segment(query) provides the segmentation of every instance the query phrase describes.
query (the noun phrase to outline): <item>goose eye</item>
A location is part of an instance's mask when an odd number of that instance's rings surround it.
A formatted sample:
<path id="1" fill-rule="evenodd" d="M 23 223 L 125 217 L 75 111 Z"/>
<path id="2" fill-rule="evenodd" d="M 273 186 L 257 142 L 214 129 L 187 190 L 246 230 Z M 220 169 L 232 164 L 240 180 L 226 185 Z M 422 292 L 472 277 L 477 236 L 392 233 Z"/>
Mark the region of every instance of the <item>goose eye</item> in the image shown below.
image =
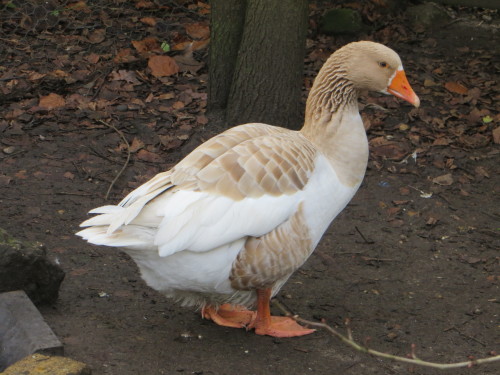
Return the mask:
<path id="1" fill-rule="evenodd" d="M 385 62 L 383 61 L 381 62 L 379 62 L 379 66 L 383 68 L 385 68 L 389 65 Z"/>

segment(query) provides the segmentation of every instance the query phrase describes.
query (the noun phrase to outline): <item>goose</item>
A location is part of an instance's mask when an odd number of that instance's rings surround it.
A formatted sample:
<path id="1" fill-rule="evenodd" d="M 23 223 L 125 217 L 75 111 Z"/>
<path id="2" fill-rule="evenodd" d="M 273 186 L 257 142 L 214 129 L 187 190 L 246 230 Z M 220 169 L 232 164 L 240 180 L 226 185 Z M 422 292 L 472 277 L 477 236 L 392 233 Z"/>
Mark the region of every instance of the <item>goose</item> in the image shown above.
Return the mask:
<path id="1" fill-rule="evenodd" d="M 368 41 L 360 41 L 345 45 L 330 56 L 317 75 L 307 99 L 304 124 L 300 132 L 261 123 L 251 123 L 230 128 L 200 145 L 170 170 L 160 173 L 130 193 L 117 205 L 109 205 L 90 210 L 90 214 L 99 214 L 83 222 L 77 235 L 93 244 L 122 248 L 137 264 L 142 277 L 149 286 L 183 305 L 199 308 L 203 317 L 221 326 L 254 329 L 256 334 L 283 337 L 301 336 L 315 332 L 289 317 L 271 316 L 270 302 L 291 275 L 308 259 L 331 222 L 345 207 L 359 188 L 364 176 L 368 159 L 368 141 L 358 107 L 358 92 L 367 90 L 394 95 L 418 107 L 421 102 L 408 82 L 399 55 L 384 45 Z"/>

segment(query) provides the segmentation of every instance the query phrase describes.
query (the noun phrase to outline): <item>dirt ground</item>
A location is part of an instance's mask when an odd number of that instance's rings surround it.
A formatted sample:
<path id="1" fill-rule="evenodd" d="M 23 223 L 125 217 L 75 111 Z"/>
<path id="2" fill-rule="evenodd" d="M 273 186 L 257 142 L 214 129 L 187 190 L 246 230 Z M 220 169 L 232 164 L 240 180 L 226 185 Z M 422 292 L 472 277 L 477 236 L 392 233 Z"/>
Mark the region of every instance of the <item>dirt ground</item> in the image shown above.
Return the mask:
<path id="1" fill-rule="evenodd" d="M 114 249 L 91 246 L 74 235 L 90 208 L 118 202 L 123 195 L 159 171 L 167 169 L 197 144 L 213 135 L 216 130 L 205 124 L 206 67 L 160 80 L 148 77 L 145 59 L 118 63 L 106 72 L 104 55 L 115 46 L 144 38 L 149 33 L 135 26 L 126 34 L 126 21 L 116 33 L 109 19 L 105 41 L 87 32 L 88 46 L 79 40 L 73 53 L 51 39 L 60 35 L 53 25 L 42 25 L 47 32 L 34 32 L 29 25 L 16 33 L 4 23 L 1 37 L 7 47 L 2 50 L 0 136 L 0 226 L 18 238 L 44 242 L 51 257 L 67 272 L 56 305 L 41 307 L 41 313 L 64 344 L 66 356 L 90 364 L 94 374 L 130 375 L 135 374 L 436 374 L 440 371 L 373 358 L 348 347 L 323 330 L 302 338 L 284 339 L 257 336 L 252 332 L 221 327 L 200 318 L 200 314 L 175 305 L 145 285 L 130 257 Z M 392 28 L 393 34 L 381 29 L 372 37 L 395 48 L 401 54 L 409 79 L 423 103 L 418 111 L 389 97 L 362 98 L 372 152 L 366 179 L 355 198 L 333 224 L 308 262 L 292 277 L 279 294 L 279 300 L 304 319 L 324 321 L 345 333 L 344 320 L 349 319 L 355 339 L 371 348 L 403 356 L 409 354 L 413 343 L 418 357 L 435 362 L 454 362 L 490 356 L 500 351 L 500 210 L 499 148 L 494 139 L 495 129 L 498 137 L 499 61 L 498 28 L 476 17 L 476 10 L 464 9 L 458 17 L 471 16 L 470 24 L 458 21 L 433 31 L 409 32 L 404 22 Z M 333 38 L 311 33 L 307 60 L 307 82 L 327 54 L 353 38 Z M 499 374 L 499 363 L 469 369 L 451 370 L 452 374 Z M 121 134 L 130 142 L 131 160 L 112 188 L 108 201 L 103 197 L 125 162 L 127 150 Z M 44 106 L 39 101 L 55 92 L 64 102 Z M 138 75 L 120 80 L 112 74 L 119 69 Z M 182 100 L 183 108 L 173 97 L 155 98 L 171 91 Z M 100 61 L 84 59 L 84 53 L 101 55 Z M 193 56 L 206 63 L 206 53 L 202 50 Z M 207 22 L 195 10 L 193 22 Z M 88 69 L 88 80 L 74 74 Z M 486 13 L 488 22 L 498 14 Z M 32 71 L 45 75 L 36 80 Z M 22 33 L 21 44 L 13 42 Z M 57 69 L 70 74 L 54 73 Z"/>

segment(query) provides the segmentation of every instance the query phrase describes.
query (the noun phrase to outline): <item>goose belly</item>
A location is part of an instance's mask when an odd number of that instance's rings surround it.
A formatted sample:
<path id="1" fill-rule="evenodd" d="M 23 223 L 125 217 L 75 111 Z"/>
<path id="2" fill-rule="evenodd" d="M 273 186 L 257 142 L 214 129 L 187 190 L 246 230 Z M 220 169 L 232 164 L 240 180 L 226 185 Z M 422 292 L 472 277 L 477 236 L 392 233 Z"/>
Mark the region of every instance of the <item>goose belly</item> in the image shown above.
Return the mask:
<path id="1" fill-rule="evenodd" d="M 207 302 L 216 303 L 222 303 L 229 300 L 237 291 L 231 287 L 229 277 L 232 265 L 238 254 L 244 246 L 246 238 L 243 238 L 206 252 L 195 252 L 187 250 L 181 251 L 166 257 L 160 257 L 156 248 L 148 250 L 134 250 L 129 248 L 124 250 L 136 261 L 143 278 L 148 285 L 168 297 L 178 300 L 184 305 L 202 305 Z"/>

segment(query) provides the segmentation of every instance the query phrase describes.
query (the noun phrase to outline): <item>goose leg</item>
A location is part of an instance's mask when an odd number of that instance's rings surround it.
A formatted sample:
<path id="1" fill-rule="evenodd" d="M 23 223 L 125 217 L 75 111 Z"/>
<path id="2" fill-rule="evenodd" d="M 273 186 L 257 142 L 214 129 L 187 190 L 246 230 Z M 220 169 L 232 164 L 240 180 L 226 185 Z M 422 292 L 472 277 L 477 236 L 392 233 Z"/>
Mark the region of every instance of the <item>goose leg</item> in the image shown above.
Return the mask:
<path id="1" fill-rule="evenodd" d="M 297 323 L 296 321 L 291 318 L 287 317 L 271 316 L 270 311 L 271 288 L 266 289 L 261 289 L 257 290 L 258 300 L 257 315 L 254 322 L 249 325 L 249 328 L 254 328 L 257 335 L 267 335 L 275 337 L 292 337 L 305 335 L 313 333 L 316 330 L 305 328 Z"/>
<path id="2" fill-rule="evenodd" d="M 256 312 L 248 310 L 245 307 L 237 305 L 224 304 L 217 308 L 210 306 L 204 306 L 202 309 L 202 317 L 213 321 L 217 324 L 223 326 L 237 328 L 244 328 L 248 326 L 255 318 Z"/>

